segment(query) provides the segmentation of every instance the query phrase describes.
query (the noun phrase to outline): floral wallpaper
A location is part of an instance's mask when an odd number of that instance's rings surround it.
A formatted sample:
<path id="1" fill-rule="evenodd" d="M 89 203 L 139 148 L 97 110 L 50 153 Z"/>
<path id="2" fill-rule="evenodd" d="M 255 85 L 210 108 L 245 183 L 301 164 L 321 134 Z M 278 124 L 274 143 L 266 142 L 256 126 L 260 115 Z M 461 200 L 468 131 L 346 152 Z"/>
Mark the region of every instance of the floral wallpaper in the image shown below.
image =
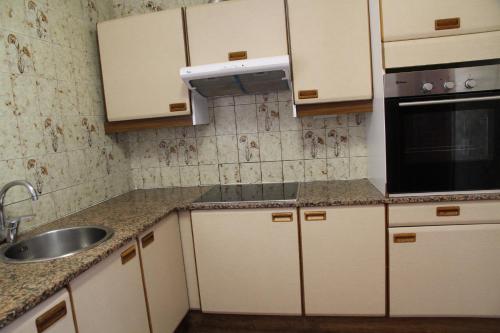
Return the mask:
<path id="1" fill-rule="evenodd" d="M 1 0 L 0 5 L 0 186 L 15 179 L 26 179 L 32 182 L 41 197 L 38 201 L 31 203 L 25 190 L 21 188 L 12 189 L 7 196 L 7 216 L 36 214 L 35 219 L 20 226 L 25 230 L 83 209 L 129 190 L 130 163 L 127 153 L 127 136 L 108 136 L 104 134 L 104 111 L 96 35 L 96 22 L 114 17 L 112 0 Z"/>
<path id="2" fill-rule="evenodd" d="M 298 119 L 292 117 L 291 93 L 286 92 L 274 92 L 264 95 L 254 95 L 218 98 L 210 101 L 210 125 L 174 129 L 170 128 L 129 133 L 131 161 L 132 187 L 139 188 L 225 184 L 283 182 L 367 178 L 367 155 L 365 115 L 361 114 L 343 115 L 325 118 L 313 117 Z M 207 0 L 113 0 L 115 18 L 183 6 L 207 3 Z"/>

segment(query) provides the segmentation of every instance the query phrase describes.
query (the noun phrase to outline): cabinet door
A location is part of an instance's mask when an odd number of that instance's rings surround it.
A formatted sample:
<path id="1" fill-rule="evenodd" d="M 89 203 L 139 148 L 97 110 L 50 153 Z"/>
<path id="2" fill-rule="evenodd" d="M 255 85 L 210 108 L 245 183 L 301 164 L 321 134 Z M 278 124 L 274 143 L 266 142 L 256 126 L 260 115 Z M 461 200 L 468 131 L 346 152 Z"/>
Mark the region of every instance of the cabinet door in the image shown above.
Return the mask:
<path id="1" fill-rule="evenodd" d="M 390 316 L 500 316 L 500 223 L 490 225 L 466 225 L 390 228 L 389 234 L 390 294 Z"/>
<path id="2" fill-rule="evenodd" d="M 189 309 L 186 281 L 182 251 L 182 247 L 177 213 L 172 213 L 164 220 L 151 229 L 147 231 L 139 237 L 139 244 L 140 244 L 145 286 L 149 308 L 152 330 L 154 332 L 173 332 L 184 317 Z"/>
<path id="3" fill-rule="evenodd" d="M 5 333 L 74 333 L 75 329 L 69 294 L 66 289 L 63 289 L 19 318 L 1 331 Z"/>
<path id="4" fill-rule="evenodd" d="M 153 13 L 117 19 L 98 24 L 99 47 L 106 106 L 108 121 L 116 121 L 185 115 L 190 113 L 188 90 L 181 79 L 179 72 L 180 68 L 186 65 L 186 59 L 181 8 Z"/>
<path id="5" fill-rule="evenodd" d="M 70 286 L 79 332 L 84 333 L 104 332 L 111 333 L 126 333 L 149 332 L 149 327 L 139 257 L 136 252 L 136 244 L 134 240 L 71 282 Z"/>
<path id="6" fill-rule="evenodd" d="M 305 311 L 307 315 L 385 315 L 385 214 L 383 206 L 369 206 L 364 207 L 312 208 L 301 209 L 301 225 L 304 289 Z"/>
<path id="7" fill-rule="evenodd" d="M 189 304 L 191 309 L 200 310 L 200 305 L 197 271 L 196 270 L 196 263 L 194 249 L 191 221 L 191 211 L 179 211 L 179 221 L 181 236 L 185 269 L 186 273 L 186 279 L 188 291 Z"/>
<path id="8" fill-rule="evenodd" d="M 381 7 L 383 26 L 383 42 L 392 41 L 444 36 L 475 33 L 500 30 L 500 1 L 496 0 L 482 0 L 478 1 L 462 0 L 421 0 L 417 1 L 411 0 L 381 0 Z"/>
<path id="9" fill-rule="evenodd" d="M 296 210 L 264 209 L 243 210 L 192 211 L 192 221 L 202 312 L 246 313 L 251 314 L 301 314 L 300 273 Z"/>
<path id="10" fill-rule="evenodd" d="M 296 104 L 304 104 L 360 100 L 368 100 L 372 98 L 370 41 L 369 26 L 368 5 L 366 0 L 288 0 L 289 12 L 289 23 L 291 54 L 293 62 L 294 92 Z"/>
<path id="11" fill-rule="evenodd" d="M 225 62 L 232 60 L 237 60 L 243 56 L 245 52 L 248 59 L 275 56 L 280 56 L 288 54 L 286 35 L 286 24 L 284 4 L 284 0 L 235 0 L 220 3 L 197 6 L 187 8 L 187 27 L 191 65 L 198 65 Z"/>

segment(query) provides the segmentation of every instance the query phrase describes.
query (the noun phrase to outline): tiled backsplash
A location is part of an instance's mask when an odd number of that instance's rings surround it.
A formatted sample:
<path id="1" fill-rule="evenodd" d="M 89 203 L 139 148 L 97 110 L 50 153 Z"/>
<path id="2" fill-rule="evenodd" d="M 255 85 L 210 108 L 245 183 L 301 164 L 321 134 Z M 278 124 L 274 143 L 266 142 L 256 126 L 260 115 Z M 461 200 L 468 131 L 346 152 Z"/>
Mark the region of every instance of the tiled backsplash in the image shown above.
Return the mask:
<path id="1" fill-rule="evenodd" d="M 172 186 L 189 186 L 219 184 L 308 181 L 318 180 L 366 178 L 367 153 L 365 133 L 365 119 L 363 114 L 342 115 L 325 118 L 293 118 L 292 113 L 291 94 L 286 92 L 263 95 L 216 98 L 210 102 L 210 124 L 193 127 L 173 129 L 169 128 L 129 134 L 132 174 L 135 188 L 148 188 Z"/>
<path id="2" fill-rule="evenodd" d="M 23 188 L 12 189 L 7 196 L 7 216 L 36 214 L 36 219 L 21 226 L 24 230 L 79 210 L 129 190 L 129 162 L 126 152 L 127 142 L 121 143 L 118 138 L 104 135 L 104 112 L 96 37 L 96 21 L 113 18 L 112 0 L 0 0 L 0 186 L 13 179 L 27 179 L 33 183 L 41 195 L 39 201 L 33 202 L 25 199 L 29 196 Z"/>

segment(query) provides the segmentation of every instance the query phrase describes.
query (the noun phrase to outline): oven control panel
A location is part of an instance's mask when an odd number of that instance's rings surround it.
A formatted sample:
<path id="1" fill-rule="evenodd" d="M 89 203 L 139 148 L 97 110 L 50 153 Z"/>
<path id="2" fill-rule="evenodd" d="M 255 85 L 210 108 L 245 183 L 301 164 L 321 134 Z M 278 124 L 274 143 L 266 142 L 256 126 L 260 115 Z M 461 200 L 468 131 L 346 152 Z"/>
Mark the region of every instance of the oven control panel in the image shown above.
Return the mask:
<path id="1" fill-rule="evenodd" d="M 467 67 L 418 71 L 410 72 L 392 73 L 384 75 L 385 97 L 388 98 L 393 97 L 416 96 L 430 95 L 476 91 L 496 90 L 500 88 L 500 65 L 484 65 L 486 66 Z"/>

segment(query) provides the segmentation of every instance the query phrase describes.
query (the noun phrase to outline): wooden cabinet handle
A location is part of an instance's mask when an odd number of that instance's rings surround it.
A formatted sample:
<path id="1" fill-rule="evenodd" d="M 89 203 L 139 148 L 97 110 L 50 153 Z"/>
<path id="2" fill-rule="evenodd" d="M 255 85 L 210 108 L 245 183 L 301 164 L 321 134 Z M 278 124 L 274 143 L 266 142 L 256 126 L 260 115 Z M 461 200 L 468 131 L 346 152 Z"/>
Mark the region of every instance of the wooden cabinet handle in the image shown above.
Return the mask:
<path id="1" fill-rule="evenodd" d="M 416 242 L 416 233 L 400 233 L 398 234 L 394 234 L 393 239 L 394 243 L 412 243 Z"/>
<path id="2" fill-rule="evenodd" d="M 231 61 L 243 60 L 247 59 L 247 51 L 238 51 L 234 52 L 229 52 L 228 55 L 228 60 Z"/>
<path id="3" fill-rule="evenodd" d="M 173 103 L 169 105 L 170 111 L 171 112 L 179 112 L 186 111 L 187 109 L 187 104 L 185 103 Z"/>
<path id="4" fill-rule="evenodd" d="M 142 248 L 144 248 L 146 247 L 154 241 L 154 233 L 152 230 L 151 232 L 144 236 L 141 240 Z"/>
<path id="5" fill-rule="evenodd" d="M 448 206 L 444 207 L 437 207 L 436 212 L 436 216 L 440 217 L 455 216 L 459 216 L 460 214 L 460 207 L 458 206 Z"/>
<path id="6" fill-rule="evenodd" d="M 136 249 L 134 244 L 133 246 L 132 246 L 121 253 L 121 257 L 122 265 L 124 265 L 125 264 L 136 256 Z"/>
<path id="7" fill-rule="evenodd" d="M 318 90 L 300 90 L 298 93 L 298 98 L 301 99 L 313 99 L 318 98 Z"/>
<path id="8" fill-rule="evenodd" d="M 326 220 L 326 211 L 309 211 L 304 213 L 305 219 L 305 221 L 322 221 Z"/>
<path id="9" fill-rule="evenodd" d="M 282 213 L 272 213 L 272 222 L 292 222 L 293 220 L 293 213 L 289 212 L 284 212 Z"/>
<path id="10" fill-rule="evenodd" d="M 456 29 L 460 28 L 460 18 L 458 17 L 453 17 L 455 18 L 436 19 L 435 22 L 435 30 L 439 30 Z"/>
<path id="11" fill-rule="evenodd" d="M 38 317 L 35 322 L 36 322 L 37 332 L 39 333 L 43 332 L 65 316 L 67 313 L 66 301 L 62 301 Z"/>

